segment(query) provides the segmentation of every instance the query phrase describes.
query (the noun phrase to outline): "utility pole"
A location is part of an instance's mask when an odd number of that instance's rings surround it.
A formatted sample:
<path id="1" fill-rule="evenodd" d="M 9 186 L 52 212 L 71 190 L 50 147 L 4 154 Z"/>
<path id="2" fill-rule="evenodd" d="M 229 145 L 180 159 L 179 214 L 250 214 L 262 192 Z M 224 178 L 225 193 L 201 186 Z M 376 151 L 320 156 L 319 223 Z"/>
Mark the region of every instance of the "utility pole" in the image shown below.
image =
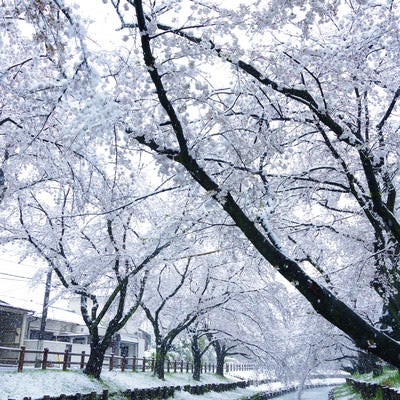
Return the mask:
<path id="1" fill-rule="evenodd" d="M 52 269 L 51 267 L 47 273 L 46 280 L 45 289 L 42 312 L 40 327 L 38 339 L 38 343 L 37 350 L 42 350 L 44 337 L 45 335 L 47 317 L 49 302 L 51 286 L 52 273 Z M 40 367 L 41 361 L 40 353 L 37 353 L 35 364 L 35 367 Z"/>

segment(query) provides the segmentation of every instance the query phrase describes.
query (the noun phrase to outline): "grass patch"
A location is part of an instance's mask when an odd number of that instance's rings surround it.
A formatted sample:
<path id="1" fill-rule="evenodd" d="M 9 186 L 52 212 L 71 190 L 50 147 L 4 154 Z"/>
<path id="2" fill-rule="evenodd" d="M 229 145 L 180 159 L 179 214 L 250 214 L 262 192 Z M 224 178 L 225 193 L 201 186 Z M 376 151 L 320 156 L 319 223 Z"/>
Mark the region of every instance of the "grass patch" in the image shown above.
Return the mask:
<path id="1" fill-rule="evenodd" d="M 385 386 L 394 387 L 399 387 L 400 385 L 400 374 L 399 370 L 395 369 L 397 370 L 388 370 L 381 376 L 377 378 L 381 378 L 378 382 L 383 385 Z"/>
<path id="2" fill-rule="evenodd" d="M 355 391 L 350 385 L 344 384 L 334 389 L 334 396 L 335 400 L 339 400 L 343 399 L 348 400 L 363 400 L 360 394 Z"/>
<path id="3" fill-rule="evenodd" d="M 396 369 L 389 368 L 385 367 L 381 375 L 377 377 L 373 377 L 372 373 L 362 374 L 353 374 L 352 378 L 357 380 L 364 381 L 374 382 L 379 384 L 383 386 L 394 387 L 400 387 L 400 371 Z M 334 394 L 335 400 L 363 400 L 360 394 L 350 385 L 344 384 L 334 389 Z M 382 391 L 378 390 L 375 397 L 374 397 L 369 400 L 382 400 Z"/>
<path id="4" fill-rule="evenodd" d="M 376 400 L 383 400 L 382 390 L 380 389 L 378 389 L 376 393 L 376 396 L 373 398 Z"/>

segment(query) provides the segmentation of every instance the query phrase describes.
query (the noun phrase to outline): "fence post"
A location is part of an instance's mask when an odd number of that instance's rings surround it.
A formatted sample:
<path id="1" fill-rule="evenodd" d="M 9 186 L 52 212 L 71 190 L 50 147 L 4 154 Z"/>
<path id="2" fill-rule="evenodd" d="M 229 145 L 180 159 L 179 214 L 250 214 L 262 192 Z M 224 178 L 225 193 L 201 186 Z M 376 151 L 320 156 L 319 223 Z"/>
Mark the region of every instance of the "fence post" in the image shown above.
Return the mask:
<path id="1" fill-rule="evenodd" d="M 63 371 L 66 371 L 68 366 L 68 363 L 69 351 L 67 348 L 64 352 L 63 365 Z"/>
<path id="2" fill-rule="evenodd" d="M 151 372 L 154 372 L 155 366 L 155 360 L 153 357 L 151 360 Z"/>
<path id="3" fill-rule="evenodd" d="M 186 364 L 186 373 L 189 373 L 189 361 L 187 361 Z"/>
<path id="4" fill-rule="evenodd" d="M 134 356 L 132 360 L 132 371 L 135 372 L 136 370 L 136 357 Z"/>
<path id="5" fill-rule="evenodd" d="M 183 371 L 184 363 L 182 359 L 181 361 L 180 364 L 181 362 L 180 372 L 183 373 Z"/>
<path id="6" fill-rule="evenodd" d="M 109 361 L 109 371 L 112 371 L 113 370 L 114 358 L 114 353 L 111 353 Z"/>
<path id="7" fill-rule="evenodd" d="M 171 361 L 167 360 L 167 370 L 168 374 L 170 371 L 170 362 Z"/>
<path id="8" fill-rule="evenodd" d="M 178 372 L 177 371 L 177 362 L 178 361 L 174 360 L 174 373 Z"/>
<path id="9" fill-rule="evenodd" d="M 80 369 L 84 369 L 85 363 L 85 351 L 82 351 L 81 356 L 80 365 Z"/>
<path id="10" fill-rule="evenodd" d="M 125 355 L 124 355 L 121 361 L 121 371 L 124 372 L 125 370 L 125 368 L 127 360 Z"/>
<path id="11" fill-rule="evenodd" d="M 145 372 L 146 368 L 146 358 L 144 357 L 143 356 L 142 363 L 143 361 L 142 366 L 142 372 Z"/>
<path id="12" fill-rule="evenodd" d="M 43 370 L 47 368 L 48 356 L 49 349 L 48 348 L 44 348 L 43 352 L 42 363 L 42 368 Z"/>
<path id="13" fill-rule="evenodd" d="M 23 371 L 23 367 L 25 355 L 25 351 L 26 347 L 25 346 L 21 346 L 20 351 L 18 363 L 18 372 L 22 372 Z"/>

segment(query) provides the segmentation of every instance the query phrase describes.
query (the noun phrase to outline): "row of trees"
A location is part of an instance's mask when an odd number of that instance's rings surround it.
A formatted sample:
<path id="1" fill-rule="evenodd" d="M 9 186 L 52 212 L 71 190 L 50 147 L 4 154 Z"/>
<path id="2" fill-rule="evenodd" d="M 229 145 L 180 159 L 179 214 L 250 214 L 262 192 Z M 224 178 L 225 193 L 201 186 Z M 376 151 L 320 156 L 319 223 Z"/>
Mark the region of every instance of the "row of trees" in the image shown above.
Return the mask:
<path id="1" fill-rule="evenodd" d="M 177 337 L 189 330 L 193 341 L 193 354 L 199 357 L 205 351 L 198 345 L 201 335 L 206 335 L 218 354 L 227 354 L 232 343 L 241 345 L 235 351 L 285 368 L 301 354 L 302 372 L 315 367 L 322 358 L 336 359 L 344 349 L 356 346 L 400 367 L 398 269 L 400 230 L 397 201 L 399 145 L 397 105 L 398 96 L 399 10 L 395 2 L 334 1 L 268 2 L 263 8 L 257 1 L 220 7 L 216 2 L 113 0 L 104 3 L 94 0 L 83 5 L 59 0 L 4 0 L 0 12 L 1 40 L 0 103 L 1 187 L 1 243 L 17 243 L 22 256 L 35 254 L 55 272 L 66 294 L 81 296 L 81 313 L 92 337 L 92 351 L 86 372 L 99 377 L 104 353 L 113 336 L 140 309 L 153 327 L 157 350 L 157 373 L 162 377 L 163 360 Z M 322 324 L 310 332 L 314 311 L 345 333 L 326 336 Z M 301 353 L 293 351 L 290 326 L 308 330 Z M 291 283 L 304 298 L 297 297 L 279 277 Z M 109 22 L 96 29 L 105 12 Z M 99 327 L 106 326 L 106 334 L 100 338 Z"/>

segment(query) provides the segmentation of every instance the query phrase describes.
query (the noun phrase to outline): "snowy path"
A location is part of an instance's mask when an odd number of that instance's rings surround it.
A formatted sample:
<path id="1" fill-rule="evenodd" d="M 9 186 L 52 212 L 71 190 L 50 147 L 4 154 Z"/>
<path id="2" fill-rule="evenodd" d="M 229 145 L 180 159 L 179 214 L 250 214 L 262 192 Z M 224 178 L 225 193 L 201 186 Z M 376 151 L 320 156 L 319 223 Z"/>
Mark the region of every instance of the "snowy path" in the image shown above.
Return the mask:
<path id="1" fill-rule="evenodd" d="M 319 387 L 321 388 L 308 389 L 302 392 L 301 400 L 328 400 L 328 396 L 329 392 L 333 387 Z M 298 394 L 297 392 L 293 392 L 288 394 L 274 398 L 277 400 L 297 400 L 298 398 Z"/>

